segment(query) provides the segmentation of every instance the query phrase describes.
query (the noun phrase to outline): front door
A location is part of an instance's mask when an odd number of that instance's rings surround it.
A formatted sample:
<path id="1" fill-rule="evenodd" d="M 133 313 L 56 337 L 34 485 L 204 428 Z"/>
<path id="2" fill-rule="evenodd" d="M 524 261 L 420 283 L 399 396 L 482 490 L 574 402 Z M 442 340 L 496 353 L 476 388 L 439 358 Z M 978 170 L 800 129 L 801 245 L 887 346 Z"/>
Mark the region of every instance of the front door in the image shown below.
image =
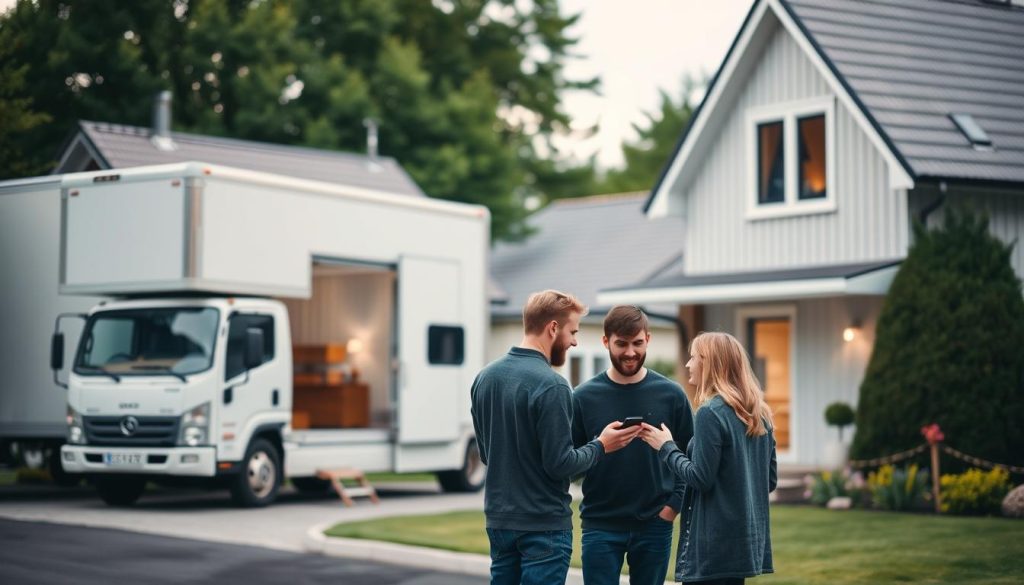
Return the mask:
<path id="1" fill-rule="evenodd" d="M 787 316 L 765 316 L 746 318 L 746 339 L 754 373 L 762 385 L 766 401 L 771 409 L 774 417 L 777 448 L 780 452 L 790 450 L 790 419 L 792 368 L 792 319 Z"/>

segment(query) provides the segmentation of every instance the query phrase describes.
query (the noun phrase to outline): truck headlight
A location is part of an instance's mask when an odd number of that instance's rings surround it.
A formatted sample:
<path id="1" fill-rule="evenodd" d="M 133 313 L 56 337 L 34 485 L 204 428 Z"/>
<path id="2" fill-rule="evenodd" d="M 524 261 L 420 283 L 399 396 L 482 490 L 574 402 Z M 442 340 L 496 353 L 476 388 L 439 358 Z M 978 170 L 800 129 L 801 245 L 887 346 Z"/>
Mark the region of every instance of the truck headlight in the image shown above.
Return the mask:
<path id="1" fill-rule="evenodd" d="M 66 419 L 68 424 L 67 435 L 67 442 L 70 444 L 86 444 L 85 436 L 82 419 L 81 415 L 76 411 L 68 406 Z"/>
<path id="2" fill-rule="evenodd" d="M 189 446 L 196 446 L 208 443 L 209 429 L 209 419 L 210 403 L 207 402 L 193 408 L 182 416 L 181 427 L 181 431 L 179 443 Z"/>

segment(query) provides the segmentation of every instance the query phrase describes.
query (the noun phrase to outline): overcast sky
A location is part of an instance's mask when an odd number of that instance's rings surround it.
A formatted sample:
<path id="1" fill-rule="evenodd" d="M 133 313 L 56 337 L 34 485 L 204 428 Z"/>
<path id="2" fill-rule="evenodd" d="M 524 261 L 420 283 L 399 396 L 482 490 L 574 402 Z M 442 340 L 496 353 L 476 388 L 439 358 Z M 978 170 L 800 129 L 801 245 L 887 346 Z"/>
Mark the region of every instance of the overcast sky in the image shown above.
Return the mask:
<path id="1" fill-rule="evenodd" d="M 584 129 L 598 122 L 601 129 L 598 135 L 586 140 L 576 139 L 561 144 L 582 159 L 596 153 L 601 166 L 616 166 L 623 162 L 619 146 L 623 138 L 636 138 L 631 125 L 645 120 L 643 113 L 656 110 L 660 103 L 658 91 L 662 88 L 675 98 L 679 98 L 684 74 L 712 75 L 722 60 L 753 0 L 602 0 L 562 0 L 563 12 L 568 13 L 582 12 L 581 20 L 570 32 L 581 39 L 576 51 L 585 57 L 570 62 L 566 73 L 568 78 L 582 78 L 598 75 L 602 78 L 602 95 L 597 96 L 576 92 L 564 95 L 565 110 L 575 119 L 574 128 Z"/>
<path id="2" fill-rule="evenodd" d="M 558 141 L 558 146 L 580 160 L 596 154 L 601 165 L 607 167 L 621 165 L 622 158 L 619 146 L 623 138 L 635 138 L 631 124 L 642 122 L 644 112 L 654 111 L 659 104 L 658 90 L 665 89 L 676 99 L 680 94 L 684 74 L 713 74 L 728 48 L 753 0 L 562 0 L 563 13 L 582 13 L 581 21 L 569 32 L 581 40 L 574 51 L 582 57 L 568 62 L 567 77 L 580 80 L 598 75 L 603 79 L 601 96 L 578 92 L 563 95 L 565 109 L 575 121 L 572 129 L 581 131 L 599 122 L 600 132 L 587 140 L 580 136 Z M 14 0 L 0 0 L 0 12 L 14 4 Z"/>

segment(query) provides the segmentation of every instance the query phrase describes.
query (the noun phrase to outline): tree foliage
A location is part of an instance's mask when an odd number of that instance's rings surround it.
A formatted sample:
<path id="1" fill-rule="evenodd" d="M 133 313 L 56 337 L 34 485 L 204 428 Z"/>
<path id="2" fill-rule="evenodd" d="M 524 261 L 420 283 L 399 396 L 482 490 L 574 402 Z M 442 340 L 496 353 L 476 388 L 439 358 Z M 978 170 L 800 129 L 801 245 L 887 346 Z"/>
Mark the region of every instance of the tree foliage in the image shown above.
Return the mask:
<path id="1" fill-rule="evenodd" d="M 878 323 L 875 345 L 861 388 L 856 420 L 857 427 L 850 454 L 856 458 L 878 457 L 922 444 L 921 427 L 938 422 L 948 443 L 961 451 L 999 463 L 1024 464 L 1024 330 L 1024 304 L 1020 282 L 1010 262 L 1012 248 L 988 233 L 988 220 L 965 210 L 948 210 L 941 228 L 929 231 L 918 225 L 914 231 L 915 241 L 889 290 Z M 943 468 L 960 466 L 952 461 L 943 463 Z"/>
<path id="2" fill-rule="evenodd" d="M 545 166 L 534 145 L 567 128 L 570 120 L 561 107 L 560 96 L 565 89 L 595 89 L 597 80 L 565 80 L 562 68 L 575 41 L 565 33 L 578 17 L 562 15 L 557 0 L 336 0 L 325 2 L 310 0 L 36 0 L 21 0 L 0 19 L 0 51 L 4 51 L 0 95 L 0 142 L 4 147 L 0 178 L 22 176 L 51 168 L 60 146 L 80 119 L 148 126 L 153 95 L 166 88 L 174 94 L 173 115 L 175 130 L 352 151 L 365 149 L 364 118 L 379 122 L 381 154 L 396 158 L 428 194 L 445 199 L 485 204 L 492 210 L 494 238 L 517 239 L 526 236 L 522 198 L 546 183 Z"/>

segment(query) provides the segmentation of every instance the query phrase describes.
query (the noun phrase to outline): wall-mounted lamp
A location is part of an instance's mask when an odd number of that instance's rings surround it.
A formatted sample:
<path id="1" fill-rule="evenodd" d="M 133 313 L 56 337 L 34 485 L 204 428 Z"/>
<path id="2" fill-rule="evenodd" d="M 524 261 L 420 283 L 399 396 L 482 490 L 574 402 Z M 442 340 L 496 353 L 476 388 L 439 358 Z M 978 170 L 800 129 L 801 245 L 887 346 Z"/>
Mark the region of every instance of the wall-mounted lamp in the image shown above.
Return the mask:
<path id="1" fill-rule="evenodd" d="M 859 335 L 861 327 L 860 322 L 855 320 L 850 326 L 846 327 L 843 331 L 842 335 L 845 342 L 851 342 Z"/>

